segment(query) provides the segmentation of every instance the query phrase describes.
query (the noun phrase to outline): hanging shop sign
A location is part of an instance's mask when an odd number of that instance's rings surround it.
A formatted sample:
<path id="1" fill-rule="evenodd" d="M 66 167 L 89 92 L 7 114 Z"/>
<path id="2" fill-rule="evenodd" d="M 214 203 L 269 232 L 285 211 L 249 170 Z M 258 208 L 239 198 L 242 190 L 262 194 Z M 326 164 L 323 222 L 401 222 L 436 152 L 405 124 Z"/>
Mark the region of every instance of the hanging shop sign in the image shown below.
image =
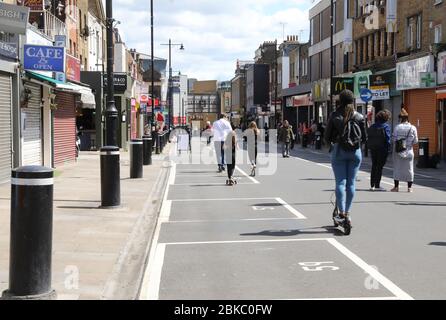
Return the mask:
<path id="1" fill-rule="evenodd" d="M 114 90 L 117 92 L 125 92 L 127 89 L 127 74 L 116 74 L 115 72 L 114 77 Z M 107 76 L 105 73 L 104 78 L 104 87 L 107 87 Z"/>
<path id="2" fill-rule="evenodd" d="M 69 80 L 73 81 L 80 82 L 81 74 L 81 65 L 80 60 L 70 55 L 67 55 L 66 60 L 66 78 Z"/>
<path id="3" fill-rule="evenodd" d="M 18 45 L 15 43 L 8 43 L 1 41 L 0 42 L 0 55 L 5 57 L 14 59 L 18 58 Z"/>
<path id="4" fill-rule="evenodd" d="M 334 77 L 332 82 L 333 94 L 334 95 L 339 95 L 342 91 L 347 90 L 353 91 L 354 89 L 354 78 L 350 77 L 342 78 L 344 77 Z"/>
<path id="5" fill-rule="evenodd" d="M 29 19 L 29 15 L 30 9 L 26 7 L 9 4 L 0 1 L 0 30 L 4 32 L 12 33 L 17 34 L 26 34 L 27 24 Z"/>
<path id="6" fill-rule="evenodd" d="M 61 72 L 65 73 L 65 49 L 61 47 L 38 46 L 36 45 L 24 45 L 24 69 L 27 70 Z"/>
<path id="7" fill-rule="evenodd" d="M 420 88 L 435 88 L 437 85 L 437 76 L 435 72 L 420 72 Z"/>
<path id="8" fill-rule="evenodd" d="M 403 62 L 397 63 L 396 71 L 397 85 L 397 90 L 404 90 L 417 89 L 422 88 L 421 78 L 420 73 L 429 73 L 434 72 L 434 55 L 430 55 L 421 58 Z"/>
<path id="9" fill-rule="evenodd" d="M 30 10 L 35 11 L 43 11 L 44 9 L 44 0 L 24 0 L 24 6 L 30 8 Z"/>

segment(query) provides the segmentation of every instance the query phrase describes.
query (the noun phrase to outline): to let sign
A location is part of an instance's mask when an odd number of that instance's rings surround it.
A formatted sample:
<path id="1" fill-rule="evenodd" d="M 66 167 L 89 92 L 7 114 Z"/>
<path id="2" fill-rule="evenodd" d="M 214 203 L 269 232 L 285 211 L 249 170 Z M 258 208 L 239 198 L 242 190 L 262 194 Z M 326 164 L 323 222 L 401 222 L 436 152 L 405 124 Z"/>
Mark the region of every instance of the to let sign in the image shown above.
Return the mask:
<path id="1" fill-rule="evenodd" d="M 56 72 L 65 72 L 65 49 L 60 47 L 54 47 L 31 45 L 24 45 L 24 66 L 25 70 L 47 71 Z"/>

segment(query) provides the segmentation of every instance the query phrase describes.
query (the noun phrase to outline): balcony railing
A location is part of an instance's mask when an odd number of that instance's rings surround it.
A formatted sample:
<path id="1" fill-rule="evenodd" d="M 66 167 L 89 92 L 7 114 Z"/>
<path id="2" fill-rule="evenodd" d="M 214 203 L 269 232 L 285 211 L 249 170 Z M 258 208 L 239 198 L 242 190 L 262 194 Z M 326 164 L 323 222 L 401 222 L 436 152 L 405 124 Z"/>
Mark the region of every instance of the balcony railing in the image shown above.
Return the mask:
<path id="1" fill-rule="evenodd" d="M 58 35 L 67 35 L 67 29 L 66 24 L 59 19 L 50 12 L 48 11 L 44 11 L 44 24 L 42 29 L 39 28 L 40 33 L 41 32 L 50 38 L 54 41 L 55 36 Z"/>

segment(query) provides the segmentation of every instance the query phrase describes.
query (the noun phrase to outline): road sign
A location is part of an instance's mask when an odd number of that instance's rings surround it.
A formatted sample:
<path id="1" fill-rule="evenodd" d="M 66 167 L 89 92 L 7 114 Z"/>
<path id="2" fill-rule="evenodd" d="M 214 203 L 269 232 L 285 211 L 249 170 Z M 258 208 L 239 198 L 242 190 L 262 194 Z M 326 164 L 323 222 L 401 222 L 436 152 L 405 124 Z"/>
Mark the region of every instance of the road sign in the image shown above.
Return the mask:
<path id="1" fill-rule="evenodd" d="M 361 89 L 360 94 L 361 100 L 365 102 L 366 103 L 370 102 L 373 98 L 373 94 L 372 91 L 366 88 L 362 88 L 364 89 Z"/>

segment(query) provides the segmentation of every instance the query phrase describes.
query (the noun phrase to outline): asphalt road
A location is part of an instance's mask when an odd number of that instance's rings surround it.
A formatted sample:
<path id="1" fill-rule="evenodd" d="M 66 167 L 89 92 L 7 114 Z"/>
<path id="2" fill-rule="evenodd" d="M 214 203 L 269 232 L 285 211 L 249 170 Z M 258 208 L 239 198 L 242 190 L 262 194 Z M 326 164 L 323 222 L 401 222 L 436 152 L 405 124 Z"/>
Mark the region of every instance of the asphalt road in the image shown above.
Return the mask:
<path id="1" fill-rule="evenodd" d="M 267 165 L 260 165 L 260 174 L 253 178 L 248 178 L 249 166 L 239 163 L 237 173 L 239 184 L 231 188 L 225 185 L 226 175 L 216 173 L 216 165 L 204 164 L 174 164 L 154 240 L 141 294 L 141 299 L 197 300 L 206 299 L 391 299 L 446 299 L 446 220 L 445 181 L 417 176 L 422 185 L 416 185 L 414 193 L 369 192 L 369 166 L 365 163 L 358 179 L 358 191 L 352 213 L 353 229 L 351 236 L 344 236 L 341 230 L 334 228 L 331 218 L 334 196 L 334 181 L 327 155 L 309 150 L 295 149 L 291 158 L 285 159 L 269 153 L 270 164 L 277 169 L 274 174 L 263 174 Z M 391 190 L 390 171 L 386 171 L 383 186 Z M 259 161 L 266 164 L 267 156 L 261 153 Z M 208 154 L 213 150 L 204 148 L 202 152 Z M 247 155 L 240 151 L 238 156 Z"/>

